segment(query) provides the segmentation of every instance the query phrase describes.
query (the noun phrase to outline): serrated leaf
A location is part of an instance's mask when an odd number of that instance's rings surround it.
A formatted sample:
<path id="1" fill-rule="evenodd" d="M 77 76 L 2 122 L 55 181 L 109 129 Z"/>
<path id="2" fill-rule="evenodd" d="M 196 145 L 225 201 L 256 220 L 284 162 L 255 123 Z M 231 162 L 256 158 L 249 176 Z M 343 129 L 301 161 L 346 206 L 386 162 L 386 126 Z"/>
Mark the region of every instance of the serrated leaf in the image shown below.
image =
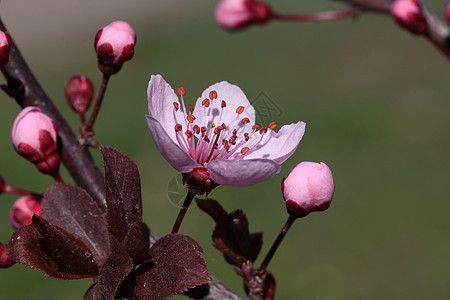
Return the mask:
<path id="1" fill-rule="evenodd" d="M 99 283 L 102 293 L 107 299 L 111 299 L 115 298 L 117 292 L 121 284 L 127 276 L 134 268 L 132 260 L 125 250 L 122 247 L 118 241 L 112 238 L 111 244 L 112 248 L 111 254 L 107 261 L 103 264 L 100 270 L 99 277 Z"/>
<path id="2" fill-rule="evenodd" d="M 44 219 L 34 214 L 32 224 L 19 228 L 13 235 L 10 241 L 10 257 L 15 261 L 43 271 L 50 277 L 62 279 L 75 279 L 93 277 L 97 275 L 99 271 L 100 262 L 96 260 L 90 251 L 84 243 L 72 235 L 61 228 L 51 225 Z"/>
<path id="3" fill-rule="evenodd" d="M 60 183 L 54 183 L 47 191 L 44 196 L 42 204 L 43 216 L 50 224 L 55 225 L 70 233 L 82 241 L 91 251 L 97 260 L 104 262 L 109 257 L 110 249 L 106 219 L 102 212 L 94 201 L 84 189 L 66 184 Z"/>
<path id="4" fill-rule="evenodd" d="M 247 261 L 253 262 L 259 253 L 262 245 L 262 234 L 250 235 L 248 222 L 244 213 L 240 209 L 229 214 L 223 209 L 217 201 L 210 199 L 205 200 L 197 200 L 197 203 L 202 210 L 206 212 L 217 222 L 212 236 L 213 246 L 223 253 L 227 262 L 239 267 Z"/>
<path id="5" fill-rule="evenodd" d="M 142 300 L 150 299 L 154 300 L 165 299 L 175 294 L 183 292 L 190 288 L 207 283 L 210 279 L 206 264 L 200 255 L 204 252 L 201 246 L 194 240 L 187 236 L 179 234 L 169 234 L 159 239 L 150 250 L 150 259 L 137 270 L 138 276 L 137 275 L 136 297 Z"/>
<path id="6" fill-rule="evenodd" d="M 107 208 L 107 216 L 108 230 L 117 240 L 127 252 L 133 260 L 134 264 L 139 264 L 145 261 L 148 257 L 148 250 L 141 230 L 142 222 L 142 209 L 140 179 L 138 169 L 134 162 L 127 156 L 114 149 L 103 147 L 101 149 L 105 170 L 105 184 Z"/>

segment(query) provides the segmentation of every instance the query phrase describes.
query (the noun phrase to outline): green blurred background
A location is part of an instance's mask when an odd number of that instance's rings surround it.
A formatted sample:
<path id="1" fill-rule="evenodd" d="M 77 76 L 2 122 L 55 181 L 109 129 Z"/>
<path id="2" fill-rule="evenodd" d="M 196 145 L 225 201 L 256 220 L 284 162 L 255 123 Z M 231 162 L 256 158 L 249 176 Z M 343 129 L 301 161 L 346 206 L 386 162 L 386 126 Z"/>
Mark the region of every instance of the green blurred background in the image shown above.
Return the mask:
<path id="1" fill-rule="evenodd" d="M 140 169 L 143 188 L 144 218 L 155 234 L 161 236 L 169 232 L 179 210 L 167 198 L 168 186 L 176 173 L 157 151 L 149 133 L 144 116 L 147 108 L 146 89 L 150 75 L 160 73 L 175 88 L 182 85 L 186 88 L 188 102 L 193 103 L 205 88 L 223 79 L 240 86 L 251 101 L 262 91 L 283 111 L 274 119 L 279 125 L 304 120 L 307 124 L 306 133 L 296 153 L 284 164 L 281 173 L 265 183 L 245 188 L 218 187 L 211 195 L 228 210 L 243 209 L 249 218 L 251 231 L 263 231 L 265 243 L 261 254 L 266 253 L 287 218 L 279 184 L 294 165 L 302 161 L 325 161 L 333 172 L 336 185 L 335 197 L 329 210 L 323 213 L 314 213 L 294 225 L 269 267 L 277 279 L 277 299 L 450 299 L 450 241 L 449 237 L 450 181 L 450 69 L 447 60 L 429 43 L 398 28 L 389 17 L 372 14 L 364 15 L 357 19 L 323 23 L 304 23 L 272 22 L 235 33 L 226 32 L 215 24 L 213 13 L 217 1 L 182 0 L 126 1 L 113 0 L 83 1 L 29 0 L 25 1 L 1 1 L 0 14 L 43 86 L 75 129 L 79 127 L 78 118 L 67 106 L 63 94 L 64 83 L 74 74 L 87 75 L 99 86 L 101 76 L 96 66 L 93 39 L 97 29 L 117 19 L 126 20 L 136 29 L 138 39 L 133 60 L 125 64 L 121 72 L 112 78 L 95 130 L 100 144 L 116 147 L 134 159 Z M 91 280 L 61 281 L 44 277 L 42 273 L 20 265 L 0 271 L 0 299 L 81 299 Z M 11 126 L 20 108 L 4 94 L 0 96 L 0 173 L 9 184 L 43 193 L 52 182 L 14 152 L 10 139 Z M 193 236 L 205 249 L 205 256 L 210 272 L 243 295 L 241 280 L 211 245 L 212 220 L 194 205 L 188 213 L 180 232 Z M 307 12 L 344 7 L 332 1 L 272 1 L 271 6 L 278 11 Z M 2 195 L 0 201 L 0 241 L 6 243 L 13 232 L 7 217 L 15 196 Z M 429 1 L 438 12 L 442 12 L 447 1 Z M 93 149 L 94 155 L 99 160 L 98 149 Z M 70 181 L 65 169 L 62 176 Z"/>

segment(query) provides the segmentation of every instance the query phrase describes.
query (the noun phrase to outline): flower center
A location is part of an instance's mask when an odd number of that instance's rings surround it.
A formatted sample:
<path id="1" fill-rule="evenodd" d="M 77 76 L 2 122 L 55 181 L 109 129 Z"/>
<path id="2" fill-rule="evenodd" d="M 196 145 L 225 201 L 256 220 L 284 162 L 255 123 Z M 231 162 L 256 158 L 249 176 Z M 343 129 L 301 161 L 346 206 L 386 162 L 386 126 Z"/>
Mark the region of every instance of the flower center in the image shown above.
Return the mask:
<path id="1" fill-rule="evenodd" d="M 247 117 L 241 116 L 245 109 L 244 106 L 232 107 L 228 107 L 225 100 L 221 100 L 220 105 L 215 105 L 220 111 L 218 116 L 213 111 L 212 107 L 213 101 L 218 101 L 218 93 L 214 90 L 209 93 L 209 97 L 204 99 L 201 103 L 202 109 L 198 111 L 203 115 L 197 119 L 194 115 L 194 107 L 189 104 L 189 111 L 186 110 L 184 102 L 185 88 L 181 87 L 176 90 L 181 99 L 181 108 L 185 122 L 181 122 L 177 118 L 176 112 L 180 109 L 178 102 L 173 102 L 173 116 L 176 124 L 174 128 L 177 141 L 180 147 L 198 163 L 202 165 L 216 159 L 233 160 L 239 160 L 254 150 L 260 145 L 264 137 L 264 142 L 270 139 L 271 135 L 265 138 L 269 131 L 277 127 L 276 122 L 272 122 L 266 127 L 262 127 L 258 125 L 251 125 L 253 122 Z M 230 124 L 225 124 L 222 120 L 225 114 Z M 214 117 L 218 118 L 217 125 L 213 121 Z M 187 128 L 182 128 L 184 123 Z"/>

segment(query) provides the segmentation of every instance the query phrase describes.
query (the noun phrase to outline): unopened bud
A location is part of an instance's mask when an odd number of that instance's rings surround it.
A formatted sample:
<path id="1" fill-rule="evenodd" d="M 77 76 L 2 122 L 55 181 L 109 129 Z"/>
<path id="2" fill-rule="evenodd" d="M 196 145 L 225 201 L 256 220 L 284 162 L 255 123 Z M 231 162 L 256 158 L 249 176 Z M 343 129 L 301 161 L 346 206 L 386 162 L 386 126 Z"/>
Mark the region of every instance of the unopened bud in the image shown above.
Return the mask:
<path id="1" fill-rule="evenodd" d="M 0 268 L 7 268 L 13 265 L 15 263 L 10 259 L 9 254 L 9 249 L 8 245 L 1 243 L 0 244 Z"/>
<path id="2" fill-rule="evenodd" d="M 12 208 L 10 214 L 10 221 L 13 227 L 17 229 L 18 228 L 28 225 L 32 223 L 32 218 L 34 214 L 41 216 L 42 215 L 41 204 L 41 197 L 33 195 L 27 195 L 29 196 L 24 196 L 17 199 Z"/>
<path id="3" fill-rule="evenodd" d="M 92 82 L 87 77 L 83 76 L 72 76 L 69 80 L 65 86 L 65 90 L 64 88 L 66 98 L 71 108 L 80 115 L 82 122 L 84 122 L 85 118 L 85 113 L 88 109 L 91 103 L 93 97 L 94 91 L 94 86 Z"/>
<path id="4" fill-rule="evenodd" d="M 289 213 L 298 217 L 303 217 L 314 211 L 321 211 L 326 210 L 329 206 L 333 197 L 335 188 L 332 174 L 326 163 L 303 162 L 295 166 L 287 178 L 282 181 L 282 192 Z"/>
<path id="5" fill-rule="evenodd" d="M 2 67 L 7 63 L 9 59 L 10 39 L 9 35 L 2 31 L 0 31 L 0 67 Z"/>
<path id="6" fill-rule="evenodd" d="M 393 16 L 398 24 L 404 27 L 414 34 L 421 34 L 427 32 L 427 22 L 423 14 L 422 9 L 419 3 L 415 0 L 395 0 L 391 5 L 390 11 L 392 16 Z"/>
<path id="7" fill-rule="evenodd" d="M 134 54 L 134 48 L 136 40 L 135 32 L 129 24 L 123 21 L 115 21 L 99 30 L 96 35 L 94 44 L 97 55 L 99 69 L 105 74 L 114 74 L 118 72 L 124 62 L 131 59 Z"/>
<path id="8" fill-rule="evenodd" d="M 55 122 L 54 122 L 37 107 L 30 106 L 23 109 L 21 113 L 17 116 L 12 129 L 12 139 L 14 147 L 18 154 L 19 154 L 31 162 L 34 163 L 40 172 L 54 176 L 59 171 L 60 157 L 58 153 L 57 140 L 58 128 Z"/>
<path id="9" fill-rule="evenodd" d="M 268 5 L 264 3 L 253 0 L 223 0 L 216 6 L 215 16 L 217 23 L 223 27 L 230 30 L 235 30 L 240 29 L 254 23 L 265 23 L 270 17 L 271 11 Z"/>

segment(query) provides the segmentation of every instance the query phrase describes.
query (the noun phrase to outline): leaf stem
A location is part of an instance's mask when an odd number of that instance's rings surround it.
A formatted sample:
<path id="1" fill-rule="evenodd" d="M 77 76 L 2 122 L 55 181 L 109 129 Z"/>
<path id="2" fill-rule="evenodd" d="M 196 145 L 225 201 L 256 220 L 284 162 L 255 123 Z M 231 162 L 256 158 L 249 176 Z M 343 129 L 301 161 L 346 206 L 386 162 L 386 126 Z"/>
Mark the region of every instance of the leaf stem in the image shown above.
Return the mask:
<path id="1" fill-rule="evenodd" d="M 297 218 L 295 215 L 290 214 L 288 219 L 271 248 L 265 258 L 261 266 L 258 271 L 259 274 L 263 274 L 265 272 L 268 265 L 276 251 L 281 243 L 287 232 L 293 223 Z"/>
<path id="2" fill-rule="evenodd" d="M 186 196 L 186 197 L 175 222 L 171 233 L 178 233 L 180 227 L 186 213 L 193 199 L 195 194 L 189 190 Z"/>

